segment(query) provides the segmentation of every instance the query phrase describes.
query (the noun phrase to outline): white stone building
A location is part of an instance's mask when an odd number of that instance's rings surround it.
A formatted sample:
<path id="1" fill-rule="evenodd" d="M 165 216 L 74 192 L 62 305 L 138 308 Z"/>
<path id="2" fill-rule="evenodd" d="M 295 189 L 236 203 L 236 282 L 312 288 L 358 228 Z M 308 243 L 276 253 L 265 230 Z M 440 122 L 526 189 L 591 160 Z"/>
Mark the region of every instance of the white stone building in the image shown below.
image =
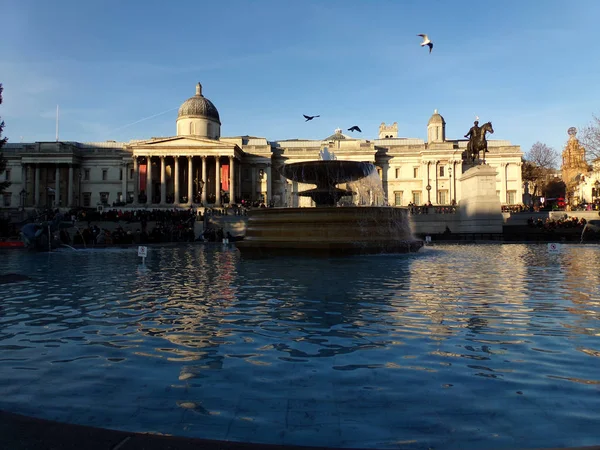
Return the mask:
<path id="1" fill-rule="evenodd" d="M 430 201 L 435 205 L 447 205 L 461 200 L 461 174 L 470 167 L 463 159 L 467 141 L 446 139 L 444 118 L 436 110 L 427 123 L 428 143 L 420 139 L 398 137 L 398 125 L 380 125 L 378 140 L 367 140 L 344 134 L 338 129 L 332 135 L 321 140 L 301 140 L 269 141 L 265 138 L 248 136 L 221 137 L 221 122 L 217 107 L 202 94 L 202 86 L 198 83 L 195 95 L 184 102 L 179 109 L 175 136 L 125 142 L 108 141 L 91 143 L 61 142 L 8 143 L 3 150 L 8 163 L 4 177 L 12 183 L 5 194 L 0 207 L 7 209 L 41 207 L 94 207 L 125 203 L 131 207 L 173 208 L 194 205 L 219 205 L 244 200 L 282 206 L 310 206 L 310 198 L 298 197 L 297 192 L 304 189 L 280 176 L 277 169 L 283 163 L 319 159 L 320 154 L 327 152 L 337 158 L 372 162 L 377 166 L 386 200 L 390 205 L 405 206 L 410 202 L 420 205 Z M 489 140 L 486 162 L 497 170 L 497 192 L 502 204 L 518 204 L 522 202 L 521 149 L 507 141 Z"/>

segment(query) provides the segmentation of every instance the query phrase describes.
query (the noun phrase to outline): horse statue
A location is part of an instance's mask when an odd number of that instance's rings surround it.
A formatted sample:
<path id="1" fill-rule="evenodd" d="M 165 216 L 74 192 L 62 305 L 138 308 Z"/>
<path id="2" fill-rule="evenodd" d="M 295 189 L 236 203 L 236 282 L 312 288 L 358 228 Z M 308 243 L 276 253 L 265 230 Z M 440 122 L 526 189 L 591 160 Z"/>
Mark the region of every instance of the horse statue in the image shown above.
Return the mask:
<path id="1" fill-rule="evenodd" d="M 469 137 L 469 141 L 467 147 L 467 157 L 470 158 L 472 163 L 479 157 L 479 153 L 483 150 L 483 162 L 485 165 L 485 153 L 488 152 L 487 146 L 486 133 L 494 134 L 494 131 L 491 122 L 487 122 L 480 127 L 478 125 L 478 121 L 474 121 L 474 125 L 464 137 Z"/>

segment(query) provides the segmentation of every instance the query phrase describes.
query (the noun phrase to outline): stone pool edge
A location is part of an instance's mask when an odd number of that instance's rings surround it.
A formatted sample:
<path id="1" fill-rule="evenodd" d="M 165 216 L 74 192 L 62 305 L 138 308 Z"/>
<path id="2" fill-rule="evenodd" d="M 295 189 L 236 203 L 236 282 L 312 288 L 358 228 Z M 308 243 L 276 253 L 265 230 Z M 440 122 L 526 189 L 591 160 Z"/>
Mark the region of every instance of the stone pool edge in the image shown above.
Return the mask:
<path id="1" fill-rule="evenodd" d="M 50 449 L 55 450 L 78 450 L 82 448 L 89 450 L 189 450 L 195 449 L 210 450 L 255 450 L 259 449 L 272 450 L 294 449 L 295 450 L 326 449 L 326 447 L 290 446 L 289 445 L 261 444 L 188 438 L 147 433 L 135 433 L 59 422 L 31 417 L 0 410 L 0 448 L 14 450 Z M 573 447 L 570 450 L 600 450 L 599 446 Z"/>

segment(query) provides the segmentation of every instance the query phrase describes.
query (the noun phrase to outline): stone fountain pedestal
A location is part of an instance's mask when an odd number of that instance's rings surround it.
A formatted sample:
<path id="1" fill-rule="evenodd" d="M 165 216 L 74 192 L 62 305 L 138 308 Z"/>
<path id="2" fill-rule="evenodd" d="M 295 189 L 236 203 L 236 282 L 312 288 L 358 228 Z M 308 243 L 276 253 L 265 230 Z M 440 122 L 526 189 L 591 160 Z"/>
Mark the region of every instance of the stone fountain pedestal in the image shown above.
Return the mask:
<path id="1" fill-rule="evenodd" d="M 459 203 L 460 223 L 459 233 L 490 233 L 494 234 L 503 232 L 503 218 L 501 208 L 501 203 L 496 191 L 496 182 L 497 170 L 486 164 L 482 164 L 474 167 L 466 171 L 460 179 L 462 192 L 462 198 Z"/>
<path id="2" fill-rule="evenodd" d="M 284 165 L 281 169 L 281 174 L 287 178 L 305 183 L 316 184 L 315 188 L 300 192 L 299 195 L 310 197 L 317 206 L 313 208 L 261 208 L 249 211 L 246 233 L 243 240 L 235 242 L 242 255 L 263 256 L 282 254 L 291 255 L 336 256 L 357 254 L 398 253 L 417 252 L 423 245 L 423 241 L 412 238 L 408 213 L 406 209 L 387 207 L 337 207 L 339 200 L 345 196 L 355 194 L 351 190 L 338 188 L 338 184 L 361 179 L 375 172 L 374 164 L 353 161 L 325 160 L 295 163 Z"/>

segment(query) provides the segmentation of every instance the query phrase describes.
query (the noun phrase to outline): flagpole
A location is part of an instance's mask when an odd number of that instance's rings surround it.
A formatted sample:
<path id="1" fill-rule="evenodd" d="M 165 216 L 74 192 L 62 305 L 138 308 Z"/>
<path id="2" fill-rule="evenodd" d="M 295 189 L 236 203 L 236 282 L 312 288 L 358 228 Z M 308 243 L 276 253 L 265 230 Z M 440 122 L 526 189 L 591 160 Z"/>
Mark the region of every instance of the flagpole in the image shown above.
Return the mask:
<path id="1" fill-rule="evenodd" d="M 59 105 L 57 105 L 56 116 L 56 142 L 60 141 L 59 140 Z"/>

